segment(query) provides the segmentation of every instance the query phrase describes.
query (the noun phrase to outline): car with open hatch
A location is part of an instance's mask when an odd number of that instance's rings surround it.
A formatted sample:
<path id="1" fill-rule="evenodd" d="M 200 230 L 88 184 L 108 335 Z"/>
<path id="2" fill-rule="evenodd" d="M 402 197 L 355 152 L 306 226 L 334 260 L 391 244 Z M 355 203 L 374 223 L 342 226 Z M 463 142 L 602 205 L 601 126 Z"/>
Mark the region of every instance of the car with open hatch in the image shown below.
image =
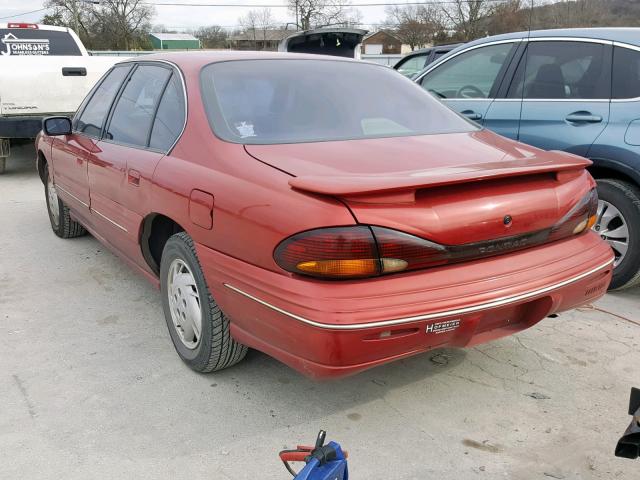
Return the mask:
<path id="1" fill-rule="evenodd" d="M 578 307 L 603 295 L 612 276 L 612 249 L 590 228 L 595 220 L 597 198 L 588 160 L 568 153 L 543 151 L 497 135 L 454 113 L 417 85 L 387 67 L 335 57 L 299 54 L 244 52 L 155 54 L 116 64 L 91 91 L 73 118 L 53 117 L 45 120 L 37 142 L 37 165 L 44 187 L 51 227 L 58 237 L 69 238 L 90 232 L 159 288 L 168 331 L 180 358 L 196 371 L 211 372 L 240 362 L 249 347 L 261 350 L 303 373 L 318 378 L 344 376 L 437 347 L 474 345 L 524 330 L 552 314 Z"/>

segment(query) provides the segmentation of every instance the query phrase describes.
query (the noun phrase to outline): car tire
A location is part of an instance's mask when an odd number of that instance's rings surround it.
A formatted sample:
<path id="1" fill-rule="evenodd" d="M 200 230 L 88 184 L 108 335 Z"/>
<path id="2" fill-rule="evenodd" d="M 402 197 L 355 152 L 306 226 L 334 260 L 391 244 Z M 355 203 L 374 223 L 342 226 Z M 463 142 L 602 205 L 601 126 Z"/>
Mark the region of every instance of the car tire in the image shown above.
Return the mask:
<path id="1" fill-rule="evenodd" d="M 82 236 L 87 233 L 84 227 L 78 222 L 71 218 L 69 209 L 57 195 L 53 181 L 49 173 L 48 165 L 45 165 L 44 176 L 47 180 L 44 185 L 47 208 L 48 213 L 52 229 L 58 237 L 67 239 Z"/>
<path id="2" fill-rule="evenodd" d="M 222 312 L 210 293 L 197 257 L 193 241 L 187 233 L 181 232 L 170 237 L 164 248 L 161 260 L 160 280 L 163 310 L 171 338 L 178 355 L 189 367 L 198 372 L 206 373 L 221 370 L 240 362 L 245 357 L 248 348 L 231 338 L 229 318 Z"/>
<path id="3" fill-rule="evenodd" d="M 640 284 L 640 190 L 634 185 L 624 181 L 615 179 L 598 179 L 597 186 L 599 200 L 598 215 L 594 230 L 612 245 L 616 258 L 610 290 L 618 290 L 628 288 Z M 626 247 L 624 256 L 620 259 L 620 247 Z M 617 232 L 613 235 L 607 235 L 607 234 Z"/>

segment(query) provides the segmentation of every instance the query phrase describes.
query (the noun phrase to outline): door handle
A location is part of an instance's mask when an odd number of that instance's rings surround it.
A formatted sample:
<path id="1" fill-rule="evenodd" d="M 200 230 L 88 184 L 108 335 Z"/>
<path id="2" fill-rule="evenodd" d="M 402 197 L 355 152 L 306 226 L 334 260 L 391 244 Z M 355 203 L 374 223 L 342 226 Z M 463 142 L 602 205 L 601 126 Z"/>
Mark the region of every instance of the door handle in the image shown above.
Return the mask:
<path id="1" fill-rule="evenodd" d="M 468 119 L 473 120 L 480 120 L 482 119 L 482 115 L 472 110 L 466 110 L 461 112 L 461 114 L 467 117 Z"/>
<path id="2" fill-rule="evenodd" d="M 62 75 L 65 76 L 87 76 L 87 71 L 85 67 L 63 67 L 62 70 Z"/>
<path id="3" fill-rule="evenodd" d="M 598 115 L 594 115 L 589 112 L 575 112 L 566 116 L 565 119 L 567 122 L 574 123 L 598 123 L 603 121 L 602 117 Z"/>
<path id="4" fill-rule="evenodd" d="M 140 173 L 136 170 L 132 169 L 128 169 L 128 183 L 133 185 L 135 186 L 139 186 L 140 182 Z"/>

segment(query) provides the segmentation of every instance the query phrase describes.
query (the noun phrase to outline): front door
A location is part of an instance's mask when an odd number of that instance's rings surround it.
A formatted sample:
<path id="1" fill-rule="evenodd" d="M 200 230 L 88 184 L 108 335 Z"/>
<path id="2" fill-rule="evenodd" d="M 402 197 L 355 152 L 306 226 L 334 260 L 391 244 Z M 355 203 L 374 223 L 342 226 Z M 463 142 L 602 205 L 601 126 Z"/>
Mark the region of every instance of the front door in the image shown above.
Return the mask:
<path id="1" fill-rule="evenodd" d="M 88 95 L 73 122 L 73 134 L 62 138 L 54 138 L 52 162 L 54 166 L 55 176 L 54 180 L 58 191 L 65 202 L 78 212 L 88 214 L 90 199 L 87 162 L 88 156 L 96 150 L 96 143 L 100 137 L 102 127 L 110 106 L 130 67 L 117 67 L 112 70 L 101 80 L 99 85 Z"/>
<path id="2" fill-rule="evenodd" d="M 485 124 L 485 116 L 494 98 L 503 74 L 517 48 L 519 41 L 511 41 L 470 48 L 441 62 L 423 76 L 419 81 L 422 87 L 441 100 L 450 107 L 470 119 L 481 124 Z"/>
<path id="3" fill-rule="evenodd" d="M 548 150 L 562 150 L 585 156 L 592 144 L 605 127 L 609 119 L 611 74 L 611 42 L 542 40 L 532 39 L 517 69 L 507 95 L 509 99 L 522 101 L 518 140 Z"/>
<path id="4" fill-rule="evenodd" d="M 93 139 L 79 134 L 74 133 L 63 137 L 53 137 L 52 160 L 54 167 L 54 180 L 57 193 L 73 210 L 81 213 L 88 214 L 89 204 L 89 190 L 87 172 L 87 155 L 95 146 Z"/>

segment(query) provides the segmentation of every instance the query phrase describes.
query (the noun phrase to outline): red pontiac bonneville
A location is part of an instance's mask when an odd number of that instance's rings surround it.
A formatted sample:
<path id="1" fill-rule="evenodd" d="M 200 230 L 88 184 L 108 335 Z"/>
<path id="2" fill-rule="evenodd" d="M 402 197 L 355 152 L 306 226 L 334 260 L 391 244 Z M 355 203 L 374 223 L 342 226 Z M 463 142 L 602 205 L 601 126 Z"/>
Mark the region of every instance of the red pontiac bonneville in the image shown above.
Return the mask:
<path id="1" fill-rule="evenodd" d="M 605 292 L 611 277 L 613 252 L 592 230 L 597 204 L 594 181 L 586 171 L 589 161 L 566 153 L 547 152 L 500 137 L 458 116 L 416 85 L 386 67 L 333 57 L 270 53 L 232 52 L 151 55 L 117 64 L 96 85 L 73 118 L 49 117 L 37 141 L 37 164 L 43 182 L 52 229 L 63 239 L 91 232 L 161 289 L 164 312 L 172 340 L 180 357 L 192 368 L 203 373 L 231 366 L 242 359 L 249 347 L 261 350 L 309 376 L 338 377 L 441 346 L 467 346 L 490 340 L 530 327 L 548 315 L 591 302 Z"/>

